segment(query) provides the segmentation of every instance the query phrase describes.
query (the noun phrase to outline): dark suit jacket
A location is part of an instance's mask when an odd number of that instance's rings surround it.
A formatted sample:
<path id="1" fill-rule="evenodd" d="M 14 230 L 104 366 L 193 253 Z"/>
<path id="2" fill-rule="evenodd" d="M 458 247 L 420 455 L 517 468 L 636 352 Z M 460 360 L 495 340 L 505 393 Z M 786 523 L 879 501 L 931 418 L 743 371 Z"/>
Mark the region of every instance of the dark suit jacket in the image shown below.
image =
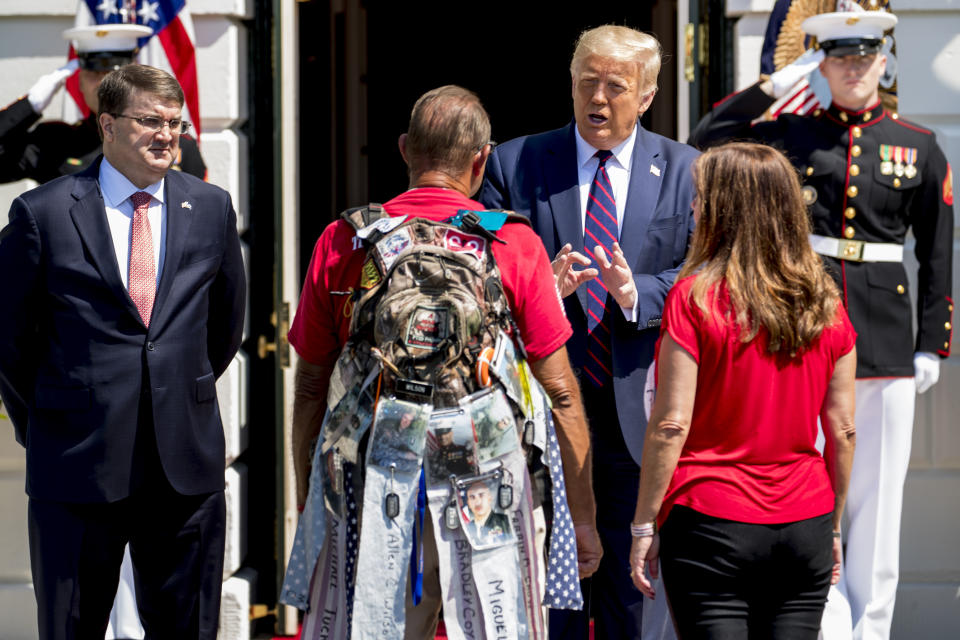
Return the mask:
<path id="1" fill-rule="evenodd" d="M 637 323 L 628 322 L 618 310 L 611 332 L 614 392 L 623 436 L 632 456 L 639 463 L 646 423 L 643 407 L 643 390 L 647 370 L 652 360 L 666 294 L 674 282 L 684 257 L 693 225 L 691 206 L 694 194 L 690 165 L 698 153 L 695 149 L 638 128 L 619 244 L 633 272 L 639 300 Z M 510 209 L 528 217 L 552 258 L 568 242 L 574 250 L 585 254 L 580 207 L 574 123 L 560 129 L 513 140 L 497 147 L 488 161 L 485 181 L 478 199 L 487 207 Z M 563 303 L 575 333 L 567 345 L 575 371 L 580 372 L 586 359 L 586 286 L 579 287 L 575 295 L 568 296 Z"/>
<path id="2" fill-rule="evenodd" d="M 100 159 L 82 173 L 57 179 L 17 197 L 10 210 L 10 222 L 0 233 L 0 272 L 4 278 L 4 309 L 0 316 L 0 393 L 21 442 L 27 449 L 27 492 L 31 497 L 69 502 L 104 502 L 129 496 L 132 471 L 137 466 L 135 442 L 143 381 L 150 381 L 144 397 L 151 408 L 160 460 L 171 486 L 184 495 L 221 491 L 224 485 L 224 439 L 214 383 L 230 363 L 240 344 L 245 306 L 245 276 L 233 207 L 226 191 L 174 170 L 166 174 L 167 233 L 165 263 L 158 286 L 150 328 L 145 327 L 121 280 L 98 180 Z"/>

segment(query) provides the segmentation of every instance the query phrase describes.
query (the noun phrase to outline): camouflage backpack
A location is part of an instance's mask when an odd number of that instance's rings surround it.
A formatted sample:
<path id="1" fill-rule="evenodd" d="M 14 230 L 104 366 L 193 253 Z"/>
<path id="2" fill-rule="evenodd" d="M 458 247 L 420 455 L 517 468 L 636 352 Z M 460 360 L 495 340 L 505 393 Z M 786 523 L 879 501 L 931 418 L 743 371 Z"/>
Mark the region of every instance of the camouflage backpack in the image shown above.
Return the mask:
<path id="1" fill-rule="evenodd" d="M 368 246 L 368 257 L 363 266 L 361 282 L 354 304 L 350 330 L 350 342 L 365 341 L 377 349 L 374 353 L 384 367 L 384 388 L 400 396 L 429 403 L 436 407 L 456 406 L 459 399 L 479 389 L 476 366 L 483 349 L 493 346 L 501 330 L 514 336 L 524 357 L 522 344 L 510 311 L 492 248 L 493 242 L 503 242 L 493 233 L 506 223 L 519 222 L 529 225 L 528 219 L 508 211 L 462 212 L 444 222 L 405 217 L 389 217 L 379 205 L 373 204 L 341 214 Z"/>

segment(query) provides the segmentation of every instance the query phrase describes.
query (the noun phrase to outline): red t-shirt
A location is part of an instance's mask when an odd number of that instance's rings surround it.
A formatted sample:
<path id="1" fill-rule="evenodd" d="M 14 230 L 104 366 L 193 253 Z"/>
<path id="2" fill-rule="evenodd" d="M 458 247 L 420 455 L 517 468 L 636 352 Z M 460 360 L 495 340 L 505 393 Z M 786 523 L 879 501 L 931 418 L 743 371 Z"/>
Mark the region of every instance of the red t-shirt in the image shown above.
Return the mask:
<path id="1" fill-rule="evenodd" d="M 792 522 L 833 512 L 835 498 L 824 459 L 815 447 L 820 410 L 837 360 L 854 347 L 856 335 L 844 309 L 839 304 L 836 321 L 798 358 L 783 366 L 767 353 L 768 334 L 762 329 L 750 343 L 740 342 L 737 325 L 722 312 L 731 306 L 725 286 L 716 298 L 718 313 L 705 315 L 688 297 L 695 275 L 676 283 L 666 298 L 661 334 L 665 331 L 699 363 L 695 403 L 690 430 L 657 520 L 662 525 L 674 503 L 687 506 L 707 515 L 741 522 L 769 524 Z"/>
<path id="2" fill-rule="evenodd" d="M 353 228 L 342 219 L 328 225 L 316 243 L 288 339 L 301 357 L 313 364 L 333 366 L 349 336 L 350 309 L 346 304 L 351 293 L 359 285 L 362 265 L 367 255 Z M 512 223 L 504 226 L 496 235 L 508 243 L 492 242 L 493 255 L 497 262 L 511 311 L 531 360 L 537 360 L 552 353 L 565 344 L 573 332 L 564 314 L 555 286 L 551 266 L 542 242 L 528 225 Z M 441 221 L 454 215 L 459 209 L 484 210 L 483 205 L 451 190 L 436 188 L 420 188 L 408 191 L 384 204 L 385 211 L 392 216 L 405 215 Z"/>

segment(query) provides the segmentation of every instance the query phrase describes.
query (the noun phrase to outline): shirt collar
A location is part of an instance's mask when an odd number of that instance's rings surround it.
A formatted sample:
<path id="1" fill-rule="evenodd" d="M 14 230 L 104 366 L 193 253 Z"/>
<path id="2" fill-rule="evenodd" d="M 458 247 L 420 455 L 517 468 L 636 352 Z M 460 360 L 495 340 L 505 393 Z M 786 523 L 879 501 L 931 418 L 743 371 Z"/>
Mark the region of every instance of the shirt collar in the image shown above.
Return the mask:
<path id="1" fill-rule="evenodd" d="M 637 133 L 637 126 L 636 124 L 629 137 L 621 143 L 613 148 L 611 151 L 618 164 L 629 171 L 631 164 L 632 154 Z M 583 168 L 589 161 L 593 159 L 598 150 L 587 142 L 582 137 L 575 123 L 574 126 L 578 167 Z"/>
<path id="2" fill-rule="evenodd" d="M 119 171 L 104 157 L 100 165 L 99 178 L 100 187 L 106 204 L 112 208 L 117 209 L 136 192 L 143 190 L 162 203 L 164 199 L 164 178 L 142 189 L 137 188 L 130 180 Z"/>

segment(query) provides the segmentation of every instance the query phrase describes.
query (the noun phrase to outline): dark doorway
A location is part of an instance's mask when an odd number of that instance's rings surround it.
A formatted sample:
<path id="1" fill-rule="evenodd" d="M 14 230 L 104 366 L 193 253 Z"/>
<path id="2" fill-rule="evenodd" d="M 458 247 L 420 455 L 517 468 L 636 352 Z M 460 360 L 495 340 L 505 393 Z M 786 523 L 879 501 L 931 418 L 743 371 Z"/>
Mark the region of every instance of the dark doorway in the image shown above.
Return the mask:
<path id="1" fill-rule="evenodd" d="M 572 118 L 569 63 L 577 36 L 587 28 L 609 23 L 622 24 L 657 34 L 665 53 L 659 81 L 660 92 L 642 124 L 655 132 L 674 138 L 676 130 L 676 0 L 637 2 L 616 1 L 564 13 L 557 4 L 492 0 L 480 6 L 438 1 L 403 3 L 392 0 L 345 0 L 342 11 L 315 0 L 300 3 L 301 65 L 301 176 L 302 202 L 321 203 L 328 211 L 305 207 L 301 225 L 301 261 L 304 269 L 320 231 L 341 209 L 371 201 L 382 202 L 407 189 L 407 178 L 396 140 L 406 128 L 410 110 L 418 95 L 443 84 L 460 84 L 478 93 L 491 116 L 494 140 L 500 141 L 565 125 Z M 349 70 L 356 68 L 366 97 L 363 104 L 351 104 Z M 365 137 L 342 124 L 364 112 Z M 366 176 L 366 188 L 347 188 L 347 172 Z M 363 26 L 357 29 L 357 12 L 362 13 Z M 354 46 L 358 38 L 364 40 L 359 49 Z"/>

